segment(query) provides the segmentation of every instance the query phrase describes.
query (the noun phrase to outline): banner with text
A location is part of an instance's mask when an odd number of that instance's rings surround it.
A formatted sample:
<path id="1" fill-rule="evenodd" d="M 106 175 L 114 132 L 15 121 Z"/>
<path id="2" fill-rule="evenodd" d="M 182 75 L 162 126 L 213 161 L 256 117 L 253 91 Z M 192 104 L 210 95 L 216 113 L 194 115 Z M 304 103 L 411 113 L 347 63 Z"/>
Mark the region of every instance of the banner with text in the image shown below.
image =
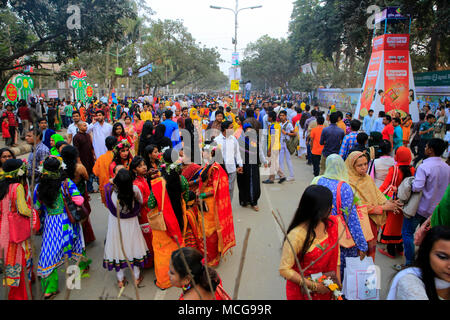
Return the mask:
<path id="1" fill-rule="evenodd" d="M 377 51 L 372 53 L 369 64 L 367 74 L 366 72 L 366 77 L 363 90 L 360 101 L 361 102 L 360 107 L 360 115 L 363 117 L 367 115 L 371 107 L 372 102 L 376 94 L 377 80 L 380 69 L 380 65 L 382 61 L 383 51 Z"/>
<path id="2" fill-rule="evenodd" d="M 393 117 L 396 112 L 400 112 L 401 116 L 405 117 L 409 112 L 409 54 L 408 50 L 390 50 L 385 52 L 384 63 L 384 89 L 385 87 L 384 100 L 385 112 Z"/>

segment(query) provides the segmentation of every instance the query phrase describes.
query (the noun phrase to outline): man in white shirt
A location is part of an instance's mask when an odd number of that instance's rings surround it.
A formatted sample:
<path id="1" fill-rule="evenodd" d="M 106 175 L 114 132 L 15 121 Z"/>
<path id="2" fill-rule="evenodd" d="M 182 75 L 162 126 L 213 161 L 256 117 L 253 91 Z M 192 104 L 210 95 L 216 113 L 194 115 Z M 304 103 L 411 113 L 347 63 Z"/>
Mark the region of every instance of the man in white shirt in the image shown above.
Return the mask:
<path id="1" fill-rule="evenodd" d="M 68 129 L 67 130 L 67 134 L 68 136 L 67 141 L 69 144 L 73 144 L 73 138 L 78 132 L 78 124 L 81 119 L 79 111 L 73 111 L 72 115 L 73 123 L 69 125 Z"/>
<path id="2" fill-rule="evenodd" d="M 87 133 L 93 132 L 93 145 L 95 153 L 97 159 L 102 155 L 108 151 L 105 144 L 105 139 L 112 134 L 112 125 L 106 122 L 105 121 L 105 112 L 99 109 L 96 113 L 96 117 L 92 123 L 88 127 Z"/>
<path id="3" fill-rule="evenodd" d="M 279 184 L 285 181 L 293 181 L 295 180 L 294 176 L 294 172 L 291 160 L 291 155 L 287 147 L 286 143 L 290 137 L 295 136 L 296 134 L 293 127 L 291 122 L 287 120 L 287 113 L 285 110 L 281 110 L 279 115 L 280 121 L 281 130 L 280 145 L 280 152 L 279 157 L 280 167 L 281 171 L 284 171 L 284 160 L 286 159 L 287 164 L 290 174 L 289 178 L 280 178 Z"/>
<path id="4" fill-rule="evenodd" d="M 369 135 L 373 130 L 374 125 L 376 120 L 374 114 L 374 110 L 370 109 L 368 112 L 368 115 L 365 116 L 363 122 L 363 126 L 362 128 L 365 133 Z"/>
<path id="5" fill-rule="evenodd" d="M 294 110 L 293 105 L 291 102 L 288 102 L 287 105 L 287 111 L 286 109 L 288 121 L 292 121 L 292 120 L 297 114 L 298 113 Z"/>
<path id="6" fill-rule="evenodd" d="M 239 144 L 237 140 L 233 134 L 233 123 L 229 121 L 224 121 L 221 125 L 221 134 L 213 140 L 217 143 L 217 144 L 222 152 L 223 163 L 225 164 L 225 167 L 228 174 L 229 180 L 230 200 L 232 201 L 234 191 L 234 187 L 237 173 L 242 174 L 243 172 L 243 163 L 239 149 Z M 237 164 L 238 168 L 235 168 Z"/>

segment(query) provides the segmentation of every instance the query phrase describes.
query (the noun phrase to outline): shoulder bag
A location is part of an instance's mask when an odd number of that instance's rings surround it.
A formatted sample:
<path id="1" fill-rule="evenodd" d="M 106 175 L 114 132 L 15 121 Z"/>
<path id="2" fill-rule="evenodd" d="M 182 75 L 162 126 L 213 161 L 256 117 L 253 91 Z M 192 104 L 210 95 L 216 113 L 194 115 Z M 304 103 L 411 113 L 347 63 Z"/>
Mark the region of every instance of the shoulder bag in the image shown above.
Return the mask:
<path id="1" fill-rule="evenodd" d="M 388 197 L 394 201 L 397 195 L 397 188 L 395 185 L 396 181 L 398 177 L 398 168 L 395 164 L 394 166 L 394 170 L 392 179 L 389 186 L 383 191 L 383 195 L 384 194 Z"/>
<path id="2" fill-rule="evenodd" d="M 70 194 L 68 186 L 68 182 L 66 179 L 63 184 L 63 194 L 62 196 L 65 208 L 69 219 L 72 224 L 75 224 L 79 222 L 82 223 L 88 218 L 89 214 L 84 205 L 79 206 L 74 203 Z"/>
<path id="3" fill-rule="evenodd" d="M 164 219 L 163 210 L 164 212 L 164 204 L 166 189 L 165 183 L 163 179 L 161 179 L 162 187 L 162 197 L 161 210 L 158 209 L 158 205 L 152 210 L 147 214 L 148 222 L 152 230 L 161 231 L 166 231 L 167 229 Z"/>
<path id="4" fill-rule="evenodd" d="M 13 184 L 8 193 L 8 199 L 3 199 L 2 204 L 2 211 L 6 213 L 7 208 L 4 207 L 9 205 L 8 211 L 9 237 L 9 241 L 18 244 L 30 238 L 31 236 L 31 226 L 29 218 L 22 215 L 18 212 L 15 203 L 16 199 L 12 195 L 12 190 L 17 189 L 18 183 Z"/>
<path id="5" fill-rule="evenodd" d="M 346 248 L 350 248 L 356 245 L 352 237 L 347 224 L 343 213 L 341 209 L 342 204 L 341 199 L 341 187 L 344 182 L 340 181 L 338 184 L 337 188 L 336 199 L 336 210 L 338 218 L 338 234 L 340 238 L 339 239 L 339 245 Z M 345 235 L 341 236 L 342 233 L 345 228 Z"/>
<path id="6" fill-rule="evenodd" d="M 289 137 L 286 141 L 286 146 L 288 150 L 291 155 L 295 153 L 297 150 L 298 145 L 299 147 L 299 139 L 297 134 L 294 136 Z M 284 127 L 283 125 L 283 130 L 285 130 Z M 287 124 L 286 125 L 287 127 Z"/>
<path id="7" fill-rule="evenodd" d="M 374 237 L 371 227 L 367 207 L 366 205 L 356 205 L 356 210 L 358 219 L 365 239 L 368 241 L 372 240 Z M 339 236 L 343 228 L 349 229 L 345 221 L 344 217 L 340 209 L 341 207 L 341 187 L 344 182 L 342 181 L 338 184 L 336 198 L 337 211 L 340 216 L 338 220 L 339 220 Z M 339 240 L 340 245 L 344 247 L 349 248 L 355 245 L 355 244 L 351 235 L 348 230 L 346 230 L 347 236 Z M 350 235 L 350 239 L 349 240 L 348 235 Z M 343 244 L 340 243 L 343 242 Z"/>

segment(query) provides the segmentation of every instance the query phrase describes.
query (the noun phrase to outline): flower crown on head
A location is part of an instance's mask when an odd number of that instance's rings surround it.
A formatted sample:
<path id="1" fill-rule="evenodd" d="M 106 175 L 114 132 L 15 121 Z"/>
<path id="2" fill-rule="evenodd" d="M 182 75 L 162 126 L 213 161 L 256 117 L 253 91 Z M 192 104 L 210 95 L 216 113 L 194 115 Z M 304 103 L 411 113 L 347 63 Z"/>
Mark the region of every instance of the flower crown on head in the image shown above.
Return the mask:
<path id="1" fill-rule="evenodd" d="M 218 147 L 217 145 L 214 146 L 210 144 L 203 144 L 203 149 L 204 151 L 208 151 L 213 152 L 211 151 L 216 151 Z"/>
<path id="2" fill-rule="evenodd" d="M 173 163 L 169 163 L 166 161 L 165 161 L 163 156 L 162 156 L 165 152 L 166 151 L 171 149 L 170 147 L 166 147 L 161 150 L 161 155 L 160 159 L 161 165 L 160 163 L 160 168 L 164 168 L 169 175 L 172 170 L 176 170 L 179 174 L 181 171 L 181 169 L 182 161 L 179 159 Z"/>
<path id="3" fill-rule="evenodd" d="M 46 178 L 53 179 L 59 179 L 61 176 L 61 170 L 65 170 L 67 167 L 62 158 L 58 156 L 53 155 L 49 155 L 45 160 L 41 161 L 38 171 L 41 173 L 41 176 Z M 56 158 L 59 162 L 60 164 L 57 170 L 58 171 L 50 171 L 44 168 L 43 164 L 47 158 Z"/>
<path id="4" fill-rule="evenodd" d="M 14 171 L 4 172 L 4 171 L 0 173 L 0 181 L 2 181 L 8 178 L 11 179 L 21 177 L 27 174 L 27 167 L 25 162 L 23 162 L 21 166 L 17 169 L 13 170 Z"/>
<path id="5" fill-rule="evenodd" d="M 131 147 L 129 142 L 127 141 L 129 140 L 123 140 L 121 141 L 114 147 L 113 152 L 116 153 L 117 153 L 122 149 L 126 147 L 130 148 Z"/>

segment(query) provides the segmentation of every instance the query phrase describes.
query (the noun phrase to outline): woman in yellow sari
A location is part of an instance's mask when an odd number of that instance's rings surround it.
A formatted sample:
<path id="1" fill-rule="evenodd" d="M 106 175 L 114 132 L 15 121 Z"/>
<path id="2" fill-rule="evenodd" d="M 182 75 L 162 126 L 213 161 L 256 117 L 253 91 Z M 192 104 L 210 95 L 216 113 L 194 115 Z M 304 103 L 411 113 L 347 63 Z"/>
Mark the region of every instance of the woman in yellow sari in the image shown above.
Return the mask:
<path id="1" fill-rule="evenodd" d="M 367 173 L 368 165 L 368 161 L 366 153 L 354 151 L 347 158 L 345 162 L 348 170 L 349 179 L 349 183 L 358 198 L 361 205 L 366 205 L 374 238 L 368 241 L 368 250 L 367 255 L 372 257 L 375 262 L 375 258 L 378 230 L 386 223 L 387 217 L 386 211 L 392 211 L 397 212 L 400 207 L 399 201 L 388 200 L 382 192 L 377 187 L 374 181 Z"/>
<path id="2" fill-rule="evenodd" d="M 172 252 L 178 249 L 177 240 L 182 248 L 184 244 L 182 233 L 186 224 L 185 221 L 185 204 L 187 200 L 189 186 L 187 180 L 178 173 L 180 166 L 171 162 L 172 149 L 169 149 L 164 152 L 163 158 L 164 162 L 161 166 L 162 176 L 155 179 L 151 180 L 151 191 L 147 204 L 150 210 L 148 214 L 148 218 L 152 231 L 153 236 L 152 243 L 154 254 L 154 262 L 156 278 L 155 282 L 156 286 L 163 290 L 171 287 L 171 284 L 168 272 L 169 272 L 170 261 Z M 165 227 L 157 227 L 152 221 L 155 219 L 149 218 L 161 211 L 162 213 Z"/>

